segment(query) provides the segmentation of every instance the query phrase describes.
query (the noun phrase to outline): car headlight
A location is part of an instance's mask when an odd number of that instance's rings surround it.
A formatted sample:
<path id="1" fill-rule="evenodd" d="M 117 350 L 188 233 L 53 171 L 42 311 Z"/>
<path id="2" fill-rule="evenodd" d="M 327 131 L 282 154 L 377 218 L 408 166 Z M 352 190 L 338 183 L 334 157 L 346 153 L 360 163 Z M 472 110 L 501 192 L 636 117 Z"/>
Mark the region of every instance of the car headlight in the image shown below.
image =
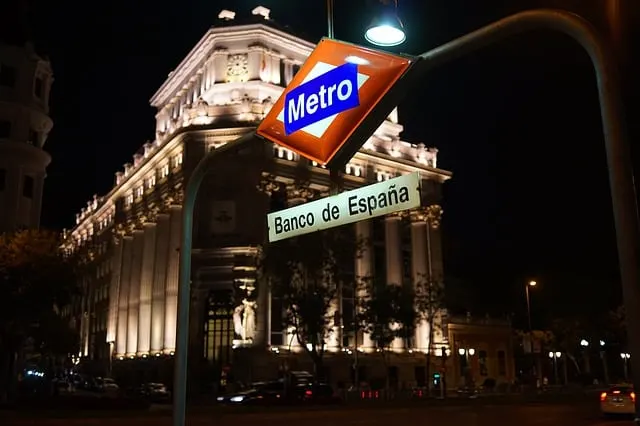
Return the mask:
<path id="1" fill-rule="evenodd" d="M 217 401 L 221 402 L 219 401 L 224 401 L 224 397 L 220 396 L 221 397 L 217 397 Z"/>
<path id="2" fill-rule="evenodd" d="M 232 402 L 241 402 L 246 398 L 243 396 L 233 396 L 235 397 L 231 397 L 230 400 Z"/>

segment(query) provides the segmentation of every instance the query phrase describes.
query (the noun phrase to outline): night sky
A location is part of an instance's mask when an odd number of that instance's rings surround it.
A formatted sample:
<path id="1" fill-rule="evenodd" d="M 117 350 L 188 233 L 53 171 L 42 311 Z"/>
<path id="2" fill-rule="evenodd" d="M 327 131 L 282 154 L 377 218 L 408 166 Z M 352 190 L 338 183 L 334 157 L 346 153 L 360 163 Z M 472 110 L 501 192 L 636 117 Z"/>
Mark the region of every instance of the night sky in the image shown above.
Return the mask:
<path id="1" fill-rule="evenodd" d="M 515 312 L 521 320 L 525 305 L 524 284 L 534 278 L 541 284 L 531 293 L 535 326 L 558 314 L 604 311 L 620 302 L 620 288 L 610 199 L 594 75 L 586 54 L 575 43 L 562 35 L 532 33 L 494 46 L 435 70 L 399 109 L 405 139 L 439 148 L 439 166 L 452 171 L 455 177 L 446 184 L 444 205 L 445 259 L 448 286 L 455 308 L 470 308 L 475 314 Z M 82 9 L 75 3 L 56 9 L 57 2 L 43 2 L 34 8 L 32 31 L 39 46 L 51 56 L 56 79 L 52 91 L 52 114 L 56 124 L 45 147 L 54 156 L 46 184 L 43 226 L 56 228 L 71 227 L 80 208 L 96 193 L 105 195 L 112 187 L 115 173 L 145 141 L 154 137 L 154 110 L 147 104 L 150 97 L 216 19 L 223 7 L 247 16 L 252 8 L 261 4 L 271 9 L 273 19 L 315 42 L 326 32 L 325 1 L 253 0 L 218 1 L 114 0 L 109 2 L 87 3 Z M 418 54 L 508 14 L 536 6 L 558 6 L 577 10 L 604 27 L 602 1 L 546 0 L 499 1 L 495 0 L 400 0 L 401 15 L 408 33 L 408 41 L 400 51 Z M 369 19 L 366 0 L 335 0 L 336 38 L 363 44 L 362 32 Z M 625 16 L 629 22 L 638 21 L 640 12 L 627 10 Z M 637 117 L 637 105 L 628 104 L 628 116 Z M 630 99 L 638 90 L 629 85 L 624 89 Z M 589 8 L 576 9 L 583 2 L 596 5 Z M 640 133 L 632 127 L 632 136 Z"/>

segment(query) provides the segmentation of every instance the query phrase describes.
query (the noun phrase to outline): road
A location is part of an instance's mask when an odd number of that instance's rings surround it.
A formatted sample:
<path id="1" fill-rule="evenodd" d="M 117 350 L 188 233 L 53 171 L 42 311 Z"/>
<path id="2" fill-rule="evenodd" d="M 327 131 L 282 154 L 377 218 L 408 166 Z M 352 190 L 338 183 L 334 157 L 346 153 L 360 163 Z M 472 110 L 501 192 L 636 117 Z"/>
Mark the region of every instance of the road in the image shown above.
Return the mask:
<path id="1" fill-rule="evenodd" d="M 359 409 L 345 407 L 333 409 L 281 412 L 266 411 L 250 413 L 212 411 L 211 413 L 202 412 L 189 416 L 186 426 L 261 426 L 282 425 L 317 426 L 399 426 L 405 424 L 416 424 L 422 426 L 462 425 L 470 426 L 629 426 L 634 424 L 629 420 L 608 420 L 601 418 L 596 405 L 521 404 L 519 405 L 488 405 L 394 408 Z M 68 419 L 16 418 L 6 419 L 0 424 L 10 426 L 170 426 L 170 413 L 156 413 L 143 416 L 139 415 L 119 418 L 78 418 Z"/>

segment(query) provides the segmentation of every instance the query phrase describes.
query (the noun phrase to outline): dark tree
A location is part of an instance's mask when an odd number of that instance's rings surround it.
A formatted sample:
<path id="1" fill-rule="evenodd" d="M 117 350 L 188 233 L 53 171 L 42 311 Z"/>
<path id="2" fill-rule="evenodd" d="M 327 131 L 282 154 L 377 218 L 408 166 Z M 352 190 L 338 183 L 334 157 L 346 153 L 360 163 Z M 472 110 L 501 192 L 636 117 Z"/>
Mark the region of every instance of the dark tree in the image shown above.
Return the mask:
<path id="1" fill-rule="evenodd" d="M 283 326 L 293 334 L 314 363 L 316 379 L 321 380 L 324 376 L 324 367 L 323 363 L 327 339 L 335 332 L 333 328 L 339 326 L 339 314 L 336 310 L 337 306 L 338 289 L 342 286 L 350 286 L 355 278 L 343 273 L 345 262 L 353 264 L 357 245 L 352 234 L 346 226 L 301 236 L 266 245 L 263 250 L 261 269 L 265 277 L 269 281 L 272 295 L 282 300 L 284 305 Z"/>
<path id="2" fill-rule="evenodd" d="M 24 358 L 25 346 L 29 343 L 37 354 L 48 356 L 64 354 L 73 350 L 77 342 L 65 321 L 60 316 L 60 309 L 70 303 L 72 297 L 78 293 L 74 262 L 64 254 L 61 248 L 61 241 L 57 233 L 37 230 L 23 230 L 0 235 L 0 357 L 2 388 L 6 391 L 14 385 L 19 360 Z"/>
<path id="3" fill-rule="evenodd" d="M 389 386 L 389 377 L 388 372 L 389 358 L 392 342 L 397 338 L 406 339 L 414 334 L 417 321 L 419 317 L 415 304 L 415 293 L 411 285 L 393 284 L 387 284 L 385 280 L 371 277 L 363 279 L 363 283 L 368 289 L 367 294 L 360 302 L 361 306 L 359 320 L 363 328 L 375 343 L 377 352 L 381 355 L 385 368 L 386 389 L 388 394 Z"/>

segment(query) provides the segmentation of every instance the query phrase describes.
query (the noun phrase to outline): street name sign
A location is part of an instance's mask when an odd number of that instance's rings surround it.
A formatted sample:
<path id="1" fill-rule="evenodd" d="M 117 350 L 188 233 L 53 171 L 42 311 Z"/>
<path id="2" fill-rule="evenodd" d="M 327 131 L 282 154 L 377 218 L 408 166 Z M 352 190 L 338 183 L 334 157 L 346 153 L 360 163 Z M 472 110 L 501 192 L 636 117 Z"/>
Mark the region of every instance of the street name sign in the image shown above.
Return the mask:
<path id="1" fill-rule="evenodd" d="M 326 38 L 321 40 L 256 130 L 258 135 L 280 145 L 284 146 L 313 161 L 327 166 L 339 152 L 343 163 L 349 160 L 398 103 L 392 96 L 394 87 L 414 62 L 414 58 L 391 54 Z"/>
<path id="2" fill-rule="evenodd" d="M 267 218 L 269 237 L 269 241 L 273 242 L 347 224 L 421 206 L 420 177 L 418 171 L 381 182 L 314 201 L 302 204 L 291 208 L 268 214 Z"/>

